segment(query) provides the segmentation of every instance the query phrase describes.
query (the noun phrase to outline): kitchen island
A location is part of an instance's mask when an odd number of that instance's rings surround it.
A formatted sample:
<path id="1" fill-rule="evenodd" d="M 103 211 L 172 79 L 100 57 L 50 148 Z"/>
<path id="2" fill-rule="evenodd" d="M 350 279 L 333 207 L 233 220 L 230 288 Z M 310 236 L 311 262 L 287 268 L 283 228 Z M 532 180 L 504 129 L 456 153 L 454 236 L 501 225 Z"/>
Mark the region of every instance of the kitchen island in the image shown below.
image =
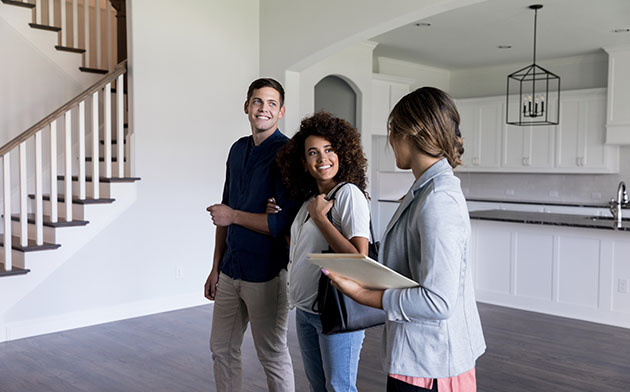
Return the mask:
<path id="1" fill-rule="evenodd" d="M 613 221 L 606 216 L 597 216 L 527 211 L 501 210 L 479 210 L 470 212 L 472 232 L 470 257 L 475 284 L 477 299 L 482 302 L 630 328 L 630 221 L 625 219 L 620 229 L 615 229 Z"/>

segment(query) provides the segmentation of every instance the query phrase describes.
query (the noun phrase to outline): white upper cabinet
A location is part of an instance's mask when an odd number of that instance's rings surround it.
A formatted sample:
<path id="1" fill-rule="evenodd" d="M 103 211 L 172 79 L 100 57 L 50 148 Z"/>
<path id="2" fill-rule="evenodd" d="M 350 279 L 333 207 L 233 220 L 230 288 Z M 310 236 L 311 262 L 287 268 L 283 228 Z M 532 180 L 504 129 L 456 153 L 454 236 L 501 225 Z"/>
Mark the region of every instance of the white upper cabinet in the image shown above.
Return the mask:
<path id="1" fill-rule="evenodd" d="M 619 169 L 619 146 L 605 145 L 606 127 L 606 89 L 589 89 L 563 92 L 561 96 L 560 124 L 556 126 L 514 126 L 505 124 L 505 97 L 479 98 L 456 100 L 461 119 L 460 129 L 463 135 L 465 152 L 463 158 L 464 165 L 458 171 L 481 172 L 575 173 L 616 173 Z"/>
<path id="2" fill-rule="evenodd" d="M 409 92 L 412 81 L 404 78 L 380 74 L 373 74 L 372 85 L 372 117 L 371 122 L 373 134 L 387 135 L 387 121 L 389 114 L 397 102 L 405 95 Z"/>
<path id="3" fill-rule="evenodd" d="M 457 169 L 463 171 L 495 171 L 500 168 L 501 144 L 502 130 L 504 126 L 501 119 L 504 114 L 504 106 L 503 101 L 496 98 L 489 99 L 472 99 L 458 100 L 456 104 L 460 115 L 460 129 L 464 145 L 464 153 L 462 157 L 463 165 Z"/>
<path id="4" fill-rule="evenodd" d="M 556 141 L 558 146 L 556 150 L 556 167 L 569 172 L 580 172 L 611 173 L 618 172 L 619 160 L 618 147 L 605 144 L 606 100 L 606 89 L 601 89 L 567 93 L 561 102 L 560 123 L 557 127 Z"/>

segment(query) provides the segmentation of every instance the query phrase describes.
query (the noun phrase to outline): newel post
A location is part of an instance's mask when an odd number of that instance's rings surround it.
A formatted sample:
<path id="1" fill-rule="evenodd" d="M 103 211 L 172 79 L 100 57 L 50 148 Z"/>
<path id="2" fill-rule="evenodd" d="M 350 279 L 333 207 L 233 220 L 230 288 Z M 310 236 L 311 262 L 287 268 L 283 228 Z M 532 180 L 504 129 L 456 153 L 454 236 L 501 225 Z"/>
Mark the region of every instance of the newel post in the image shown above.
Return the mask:
<path id="1" fill-rule="evenodd" d="M 113 7 L 116 11 L 117 25 L 117 64 L 127 59 L 127 48 L 126 25 L 126 0 L 110 0 Z"/>

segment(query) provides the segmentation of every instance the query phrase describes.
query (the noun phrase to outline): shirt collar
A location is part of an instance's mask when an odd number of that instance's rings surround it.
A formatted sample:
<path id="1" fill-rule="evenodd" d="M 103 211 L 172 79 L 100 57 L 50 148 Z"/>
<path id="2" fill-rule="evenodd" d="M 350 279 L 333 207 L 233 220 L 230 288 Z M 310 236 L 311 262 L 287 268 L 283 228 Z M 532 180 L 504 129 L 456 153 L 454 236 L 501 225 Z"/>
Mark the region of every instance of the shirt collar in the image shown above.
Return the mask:
<path id="1" fill-rule="evenodd" d="M 272 134 L 263 141 L 260 145 L 256 146 L 253 141 L 253 137 L 254 136 L 250 135 L 249 139 L 251 147 L 258 148 L 260 148 L 271 143 L 267 143 L 274 139 L 278 137 L 282 134 L 278 128 Z"/>
<path id="2" fill-rule="evenodd" d="M 423 187 L 431 180 L 435 177 L 439 175 L 452 169 L 446 158 L 443 158 L 436 162 L 423 173 L 414 183 L 411 188 L 411 191 L 413 195 Z"/>

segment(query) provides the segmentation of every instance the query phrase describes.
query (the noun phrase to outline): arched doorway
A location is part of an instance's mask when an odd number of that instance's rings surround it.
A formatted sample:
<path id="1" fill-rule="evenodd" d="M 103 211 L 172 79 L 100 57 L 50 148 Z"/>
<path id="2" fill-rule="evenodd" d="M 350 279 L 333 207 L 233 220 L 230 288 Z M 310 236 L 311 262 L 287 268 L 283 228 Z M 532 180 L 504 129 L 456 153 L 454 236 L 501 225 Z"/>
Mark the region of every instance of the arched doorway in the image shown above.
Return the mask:
<path id="1" fill-rule="evenodd" d="M 344 119 L 351 123 L 354 127 L 357 127 L 357 95 L 352 87 L 344 80 L 338 76 L 330 75 L 324 78 L 316 84 L 314 88 L 315 94 L 315 111 L 323 110 L 331 113 L 336 116 Z"/>

